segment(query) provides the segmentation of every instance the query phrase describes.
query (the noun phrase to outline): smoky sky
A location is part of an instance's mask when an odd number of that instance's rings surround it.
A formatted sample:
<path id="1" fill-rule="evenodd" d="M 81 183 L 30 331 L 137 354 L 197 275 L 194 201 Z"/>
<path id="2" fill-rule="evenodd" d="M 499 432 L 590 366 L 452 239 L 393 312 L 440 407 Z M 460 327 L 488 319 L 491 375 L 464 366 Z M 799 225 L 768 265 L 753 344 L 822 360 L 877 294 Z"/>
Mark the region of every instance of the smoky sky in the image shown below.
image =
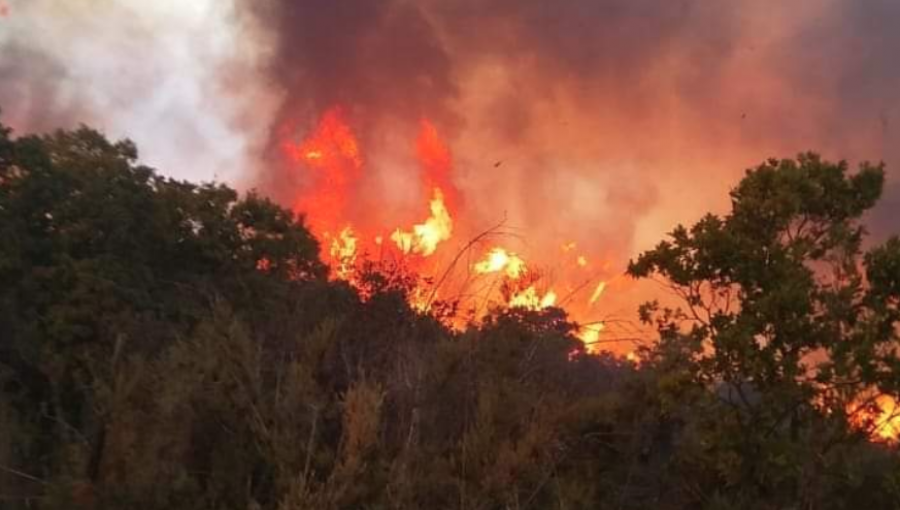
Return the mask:
<path id="1" fill-rule="evenodd" d="M 248 3 L 247 11 L 261 24 L 259 36 L 273 40 L 274 51 L 267 67 L 270 78 L 286 93 L 281 114 L 288 120 L 294 120 L 300 112 L 316 113 L 338 103 L 358 110 L 363 119 L 427 116 L 440 119 L 450 127 L 468 114 L 453 107 L 473 69 L 488 63 L 532 72 L 507 93 L 511 96 L 548 93 L 554 85 L 566 84 L 573 93 L 589 94 L 597 86 L 613 91 L 633 108 L 651 110 L 652 104 L 641 104 L 641 92 L 654 84 L 647 82 L 648 65 L 676 55 L 690 60 L 677 93 L 699 93 L 705 77 L 716 72 L 717 64 L 725 60 L 736 44 L 735 11 L 714 2 L 643 0 L 570 0 L 552 3 L 542 0 L 447 1 L 373 0 L 280 0 Z M 505 115 L 528 114 L 529 106 L 525 101 L 512 103 Z"/>

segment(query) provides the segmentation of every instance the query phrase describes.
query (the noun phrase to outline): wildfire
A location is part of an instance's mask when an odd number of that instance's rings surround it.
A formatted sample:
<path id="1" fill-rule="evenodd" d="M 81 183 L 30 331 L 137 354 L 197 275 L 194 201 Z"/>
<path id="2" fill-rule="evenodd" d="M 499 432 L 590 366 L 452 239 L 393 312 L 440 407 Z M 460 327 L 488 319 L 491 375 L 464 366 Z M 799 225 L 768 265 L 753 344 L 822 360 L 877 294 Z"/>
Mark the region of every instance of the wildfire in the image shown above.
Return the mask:
<path id="1" fill-rule="evenodd" d="M 453 223 L 450 213 L 445 204 L 443 192 L 436 187 L 433 192 L 433 197 L 430 203 L 431 216 L 422 224 L 415 225 L 411 231 L 395 230 L 391 237 L 401 252 L 405 254 L 415 253 L 427 257 L 436 251 L 439 244 L 451 238 L 453 230 Z"/>
<path id="2" fill-rule="evenodd" d="M 403 254 L 414 254 L 426 257 L 433 255 L 441 243 L 450 239 L 453 233 L 453 222 L 451 209 L 456 203 L 456 189 L 450 178 L 452 167 L 452 159 L 448 148 L 441 140 L 435 127 L 427 121 L 423 119 L 416 145 L 416 156 L 422 168 L 422 180 L 423 190 L 432 197 L 429 203 L 430 215 L 423 223 L 415 225 L 409 230 L 396 229 L 390 237 Z"/>
<path id="3" fill-rule="evenodd" d="M 336 277 L 346 280 L 350 279 L 355 269 L 357 254 L 357 247 L 358 239 L 353 231 L 352 227 L 346 226 L 332 241 L 330 252 L 331 257 L 337 264 L 335 271 Z"/>
<path id="4" fill-rule="evenodd" d="M 514 293 L 509 300 L 509 306 L 512 308 L 523 308 L 533 310 L 542 310 L 554 306 L 557 301 L 557 296 L 552 290 L 542 295 L 537 291 L 536 287 L 532 285 L 522 291 Z"/>
<path id="5" fill-rule="evenodd" d="M 519 278 L 525 273 L 526 269 L 525 263 L 520 257 L 513 253 L 509 253 L 505 249 L 497 247 L 491 250 L 483 261 L 476 263 L 473 267 L 476 273 L 485 274 L 504 272 L 506 276 L 514 280 Z"/>
<path id="6" fill-rule="evenodd" d="M 585 325 L 581 327 L 577 333 L 578 338 L 584 343 L 589 352 L 595 352 L 599 351 L 598 344 L 601 334 L 605 330 L 605 325 L 602 323 L 594 323 L 596 324 Z"/>
<path id="7" fill-rule="evenodd" d="M 313 229 L 320 235 L 329 232 L 334 232 L 344 227 L 348 199 L 352 186 L 362 175 L 363 162 L 356 136 L 344 119 L 342 109 L 334 108 L 324 114 L 312 135 L 299 145 L 291 142 L 284 143 L 284 151 L 292 162 L 302 164 L 311 170 L 306 176 L 309 180 L 309 191 L 298 197 L 294 204 L 294 210 L 305 212 Z"/>
<path id="8" fill-rule="evenodd" d="M 335 107 L 325 112 L 309 134 L 300 142 L 286 141 L 282 146 L 286 160 L 299 189 L 293 200 L 293 210 L 307 215 L 309 225 L 325 246 L 323 257 L 330 264 L 332 277 L 355 284 L 360 260 L 374 251 L 388 257 L 405 257 L 407 267 L 417 272 L 421 282 L 434 282 L 428 273 L 436 268 L 421 262 L 437 253 L 458 233 L 457 216 L 462 200 L 452 180 L 453 160 L 448 146 L 441 140 L 437 128 L 426 120 L 422 120 L 413 151 L 419 166 L 422 196 L 427 197 L 428 216 L 422 222 L 398 222 L 409 227 L 398 227 L 396 218 L 385 225 L 380 211 L 364 210 L 366 202 L 353 199 L 363 190 L 370 194 L 372 190 L 362 184 L 367 168 L 358 139 L 341 108 Z M 458 293 L 465 296 L 471 275 L 498 275 L 502 284 L 485 287 L 486 294 L 476 298 L 503 307 L 541 310 L 560 305 L 558 290 L 574 293 L 584 286 L 583 282 L 562 281 L 556 289 L 544 286 L 541 273 L 530 268 L 523 257 L 503 247 L 491 247 L 471 265 Z M 567 272 L 574 274 L 596 266 L 593 261 L 579 251 L 576 242 L 570 241 L 561 245 Z M 428 288 L 424 285 L 409 290 L 409 302 L 415 309 L 425 312 L 440 295 L 452 295 L 454 290 Z M 603 331 L 601 324 L 579 335 L 587 344 L 595 343 Z M 591 306 L 598 301 L 606 286 L 602 281 L 590 297 Z M 393 211 L 384 214 L 400 214 Z"/>
<path id="9" fill-rule="evenodd" d="M 900 435 L 900 404 L 891 396 L 882 394 L 866 402 L 850 412 L 851 418 L 851 424 L 860 429 L 865 430 L 875 439 L 886 441 L 896 441 Z"/>

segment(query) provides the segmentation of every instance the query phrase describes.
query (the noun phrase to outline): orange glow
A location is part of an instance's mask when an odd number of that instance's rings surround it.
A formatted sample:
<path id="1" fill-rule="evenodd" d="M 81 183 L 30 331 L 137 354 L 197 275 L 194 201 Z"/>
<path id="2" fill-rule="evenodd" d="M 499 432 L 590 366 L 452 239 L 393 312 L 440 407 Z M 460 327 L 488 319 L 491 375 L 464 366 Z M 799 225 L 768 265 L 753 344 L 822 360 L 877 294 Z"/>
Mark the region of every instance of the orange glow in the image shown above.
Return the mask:
<path id="1" fill-rule="evenodd" d="M 532 310 L 542 310 L 554 306 L 557 300 L 557 296 L 553 291 L 549 291 L 542 296 L 533 285 L 522 291 L 514 293 L 509 300 L 509 308 L 522 308 Z"/>
<path id="2" fill-rule="evenodd" d="M 477 263 L 473 267 L 476 273 L 483 274 L 497 273 L 502 271 L 511 279 L 515 280 L 520 278 L 526 271 L 526 267 L 525 263 L 520 257 L 513 253 L 509 253 L 505 249 L 497 247 L 491 250 L 485 259 Z"/>
<path id="3" fill-rule="evenodd" d="M 605 325 L 602 323 L 596 323 L 594 324 L 582 326 L 577 332 L 577 336 L 585 345 L 589 353 L 590 352 L 599 352 L 598 344 L 601 334 L 605 329 Z"/>
<path id="4" fill-rule="evenodd" d="M 492 247 L 468 268 L 467 276 L 456 282 L 440 281 L 444 288 L 429 287 L 444 268 L 437 266 L 453 258 L 446 248 L 454 237 L 470 235 L 471 225 L 457 224 L 463 200 L 452 179 L 453 159 L 448 145 L 440 138 L 437 128 L 427 120 L 422 120 L 413 148 L 415 159 L 419 167 L 419 187 L 422 205 L 427 204 L 429 214 L 420 222 L 399 219 L 406 213 L 396 208 L 377 209 L 381 198 L 369 177 L 359 140 L 343 109 L 336 106 L 324 112 L 316 125 L 298 142 L 288 139 L 281 144 L 290 182 L 284 184 L 297 190 L 291 198 L 293 210 L 306 215 L 308 224 L 323 246 L 323 259 L 331 268 L 331 277 L 357 285 L 357 274 L 361 261 L 372 253 L 388 260 L 397 255 L 411 256 L 402 263 L 406 270 L 414 271 L 419 282 L 408 294 L 409 304 L 418 311 L 427 312 L 438 295 L 463 296 L 476 302 L 489 302 L 502 307 L 541 310 L 560 305 L 559 291 L 563 290 L 571 295 L 584 287 L 584 269 L 606 269 L 578 250 L 575 240 L 559 244 L 566 257 L 556 257 L 563 264 L 561 273 L 555 274 L 552 288 L 542 281 L 542 275 L 529 266 L 521 256 L 503 247 Z M 472 290 L 469 277 L 473 275 L 499 275 L 499 285 L 494 283 Z M 575 317 L 589 308 L 584 300 L 570 301 L 567 296 L 565 301 L 574 307 L 568 311 Z M 587 342 L 595 342 L 602 334 L 602 325 L 578 335 Z M 590 298 L 591 305 L 598 300 L 605 284 L 601 283 Z M 460 247 L 469 239 L 458 239 Z"/>
<path id="5" fill-rule="evenodd" d="M 868 431 L 872 438 L 876 440 L 895 442 L 900 438 L 900 406 L 894 398 L 888 395 L 879 395 L 872 400 L 850 412 L 852 426 Z"/>
<path id="6" fill-rule="evenodd" d="M 318 235 L 342 229 L 352 186 L 361 176 L 363 162 L 356 137 L 344 118 L 341 108 L 333 108 L 323 115 L 313 133 L 301 143 L 285 142 L 283 147 L 288 159 L 296 165 L 301 165 L 297 169 L 308 181 L 308 191 L 297 198 L 293 206 L 295 211 L 306 213 L 311 226 Z"/>
<path id="7" fill-rule="evenodd" d="M 445 204 L 443 192 L 435 187 L 433 197 L 430 203 L 431 216 L 422 224 L 415 225 L 411 231 L 404 231 L 397 229 L 390 237 L 404 254 L 414 253 L 427 257 L 434 253 L 440 243 L 449 239 L 453 231 L 453 221 Z"/>
<path id="8" fill-rule="evenodd" d="M 357 238 L 352 228 L 347 226 L 332 241 L 330 252 L 331 257 L 337 264 L 333 272 L 338 279 L 349 280 L 355 270 L 357 255 Z"/>
<path id="9" fill-rule="evenodd" d="M 416 144 L 416 153 L 417 159 L 423 170 L 422 179 L 423 190 L 427 193 L 433 193 L 433 190 L 440 190 L 448 210 L 454 210 L 459 206 L 458 194 L 451 178 L 453 166 L 452 159 L 449 149 L 440 138 L 437 129 L 428 120 L 422 120 L 421 129 Z"/>
<path id="10" fill-rule="evenodd" d="M 605 281 L 601 281 L 595 289 L 591 296 L 589 300 L 589 305 L 594 305 L 600 298 L 604 292 L 606 288 L 607 283 Z"/>

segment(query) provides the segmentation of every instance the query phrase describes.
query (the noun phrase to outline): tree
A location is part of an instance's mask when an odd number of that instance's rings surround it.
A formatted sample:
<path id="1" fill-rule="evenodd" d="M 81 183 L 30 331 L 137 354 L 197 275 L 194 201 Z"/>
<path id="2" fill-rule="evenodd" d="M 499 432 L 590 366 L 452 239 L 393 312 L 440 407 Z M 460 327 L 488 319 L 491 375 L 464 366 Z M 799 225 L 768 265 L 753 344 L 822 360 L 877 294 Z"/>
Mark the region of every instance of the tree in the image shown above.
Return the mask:
<path id="1" fill-rule="evenodd" d="M 123 407 L 141 386 L 150 362 L 179 336 L 188 335 L 208 314 L 217 299 L 253 312 L 267 297 L 282 295 L 285 289 L 324 280 L 326 267 L 319 261 L 317 242 L 294 214 L 252 194 L 241 200 L 233 190 L 219 184 L 195 185 L 159 177 L 152 169 L 138 164 L 136 147 L 129 141 L 112 143 L 91 129 L 12 139 L 9 130 L 0 126 L 0 307 L 0 358 L 4 390 L 19 418 L 33 434 L 19 457 L 40 467 L 35 477 L 101 483 L 113 462 L 109 446 Z"/>
<path id="2" fill-rule="evenodd" d="M 631 262 L 628 273 L 636 277 L 660 277 L 682 304 L 676 308 L 650 303 L 642 309 L 643 319 L 659 328 L 660 342 L 650 355 L 654 363 L 682 374 L 681 382 L 701 389 L 692 405 L 704 415 L 690 421 L 699 433 L 696 454 L 730 504 L 751 502 L 758 508 L 796 504 L 804 508 L 819 508 L 827 495 L 834 496 L 828 475 L 847 482 L 850 475 L 827 465 L 843 452 L 840 447 L 867 439 L 855 416 L 871 408 L 873 392 L 898 398 L 897 313 L 900 245 L 896 239 L 862 257 L 861 247 L 865 231 L 858 219 L 881 195 L 884 178 L 883 166 L 863 164 L 857 174 L 848 175 L 846 162 L 830 163 L 813 154 L 802 154 L 795 160 L 770 160 L 750 171 L 732 193 L 732 211 L 724 217 L 707 215 L 690 229 L 678 226 L 669 239 Z"/>

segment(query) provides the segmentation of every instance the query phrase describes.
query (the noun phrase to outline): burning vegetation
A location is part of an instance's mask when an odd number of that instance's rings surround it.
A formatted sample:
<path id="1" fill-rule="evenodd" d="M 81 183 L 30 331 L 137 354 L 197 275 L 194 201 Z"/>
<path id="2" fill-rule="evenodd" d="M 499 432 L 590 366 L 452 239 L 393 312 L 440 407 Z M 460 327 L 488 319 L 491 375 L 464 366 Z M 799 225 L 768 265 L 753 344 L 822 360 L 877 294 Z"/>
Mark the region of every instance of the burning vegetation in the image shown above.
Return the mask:
<path id="1" fill-rule="evenodd" d="M 371 192 L 360 185 L 367 170 L 365 152 L 342 107 L 332 107 L 325 112 L 312 129 L 295 140 L 293 134 L 284 134 L 279 162 L 287 167 L 281 171 L 294 175 L 288 182 L 300 182 L 293 197 L 288 200 L 295 212 L 304 216 L 315 233 L 323 242 L 323 254 L 333 277 L 357 285 L 360 281 L 358 273 L 371 262 L 389 260 L 414 273 L 419 286 L 408 291 L 409 302 L 425 312 L 434 303 L 421 300 L 424 294 L 449 302 L 464 314 L 448 318 L 448 325 L 462 326 L 499 307 L 518 308 L 536 311 L 563 305 L 559 292 L 566 291 L 569 312 L 588 314 L 598 303 L 607 285 L 590 267 L 587 256 L 579 252 L 574 241 L 562 244 L 558 259 L 569 265 L 552 268 L 563 277 L 550 283 L 538 269 L 529 265 L 520 255 L 500 244 L 504 237 L 499 228 L 480 234 L 477 243 L 465 237 L 472 229 L 458 223 L 466 202 L 453 181 L 453 159 L 449 148 L 431 122 L 422 119 L 417 139 L 409 146 L 418 167 L 418 203 L 429 215 L 419 222 L 412 220 L 401 226 L 371 220 L 380 217 L 377 212 L 363 211 L 364 221 L 355 223 L 353 206 L 359 194 Z M 603 323 L 594 320 L 592 325 L 580 328 L 580 336 L 590 348 L 599 345 Z"/>

